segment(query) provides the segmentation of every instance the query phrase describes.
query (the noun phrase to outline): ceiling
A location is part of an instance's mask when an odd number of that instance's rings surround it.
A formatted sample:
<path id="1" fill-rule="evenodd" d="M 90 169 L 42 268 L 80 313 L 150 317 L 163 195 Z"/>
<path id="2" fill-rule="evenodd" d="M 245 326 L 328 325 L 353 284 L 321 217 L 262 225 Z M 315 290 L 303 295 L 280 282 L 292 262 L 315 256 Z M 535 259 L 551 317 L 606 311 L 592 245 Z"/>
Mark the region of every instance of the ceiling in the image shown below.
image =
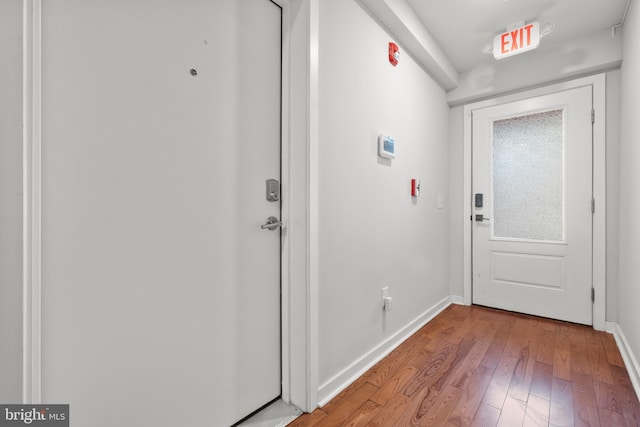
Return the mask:
<path id="1" fill-rule="evenodd" d="M 458 72 L 464 72 L 483 64 L 490 64 L 496 61 L 491 54 L 484 54 L 480 51 L 482 46 L 493 41 L 494 36 L 504 31 L 511 24 L 522 21 L 529 22 L 538 21 L 541 25 L 548 22 L 555 24 L 555 28 L 552 33 L 542 39 L 540 48 L 548 47 L 564 43 L 598 32 L 610 29 L 621 22 L 629 0 L 405 0 L 443 51 Z"/>

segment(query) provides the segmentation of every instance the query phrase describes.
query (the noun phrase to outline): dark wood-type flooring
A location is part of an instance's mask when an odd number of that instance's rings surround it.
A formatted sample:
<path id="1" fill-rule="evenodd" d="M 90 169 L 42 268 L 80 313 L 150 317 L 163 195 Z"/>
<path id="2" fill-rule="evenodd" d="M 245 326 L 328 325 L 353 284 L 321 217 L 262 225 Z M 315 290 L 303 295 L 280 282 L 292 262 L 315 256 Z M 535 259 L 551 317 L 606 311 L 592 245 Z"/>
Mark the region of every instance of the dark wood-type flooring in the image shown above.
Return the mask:
<path id="1" fill-rule="evenodd" d="M 633 427 L 640 426 L 640 405 L 612 335 L 595 331 L 589 327 L 474 306 L 451 305 L 325 406 L 295 420 L 288 426 L 427 426 L 574 426 Z"/>

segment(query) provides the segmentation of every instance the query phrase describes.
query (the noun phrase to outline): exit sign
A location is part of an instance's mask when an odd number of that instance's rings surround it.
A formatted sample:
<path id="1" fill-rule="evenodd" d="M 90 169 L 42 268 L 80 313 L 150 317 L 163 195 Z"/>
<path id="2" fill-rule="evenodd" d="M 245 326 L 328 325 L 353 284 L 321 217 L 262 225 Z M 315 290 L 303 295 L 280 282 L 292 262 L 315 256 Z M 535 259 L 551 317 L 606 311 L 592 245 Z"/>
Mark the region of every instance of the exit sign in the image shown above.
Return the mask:
<path id="1" fill-rule="evenodd" d="M 496 59 L 501 59 L 532 50 L 538 48 L 540 41 L 540 26 L 537 21 L 532 23 L 512 28 L 503 33 L 498 35 L 494 38 L 493 49 L 493 54 Z"/>

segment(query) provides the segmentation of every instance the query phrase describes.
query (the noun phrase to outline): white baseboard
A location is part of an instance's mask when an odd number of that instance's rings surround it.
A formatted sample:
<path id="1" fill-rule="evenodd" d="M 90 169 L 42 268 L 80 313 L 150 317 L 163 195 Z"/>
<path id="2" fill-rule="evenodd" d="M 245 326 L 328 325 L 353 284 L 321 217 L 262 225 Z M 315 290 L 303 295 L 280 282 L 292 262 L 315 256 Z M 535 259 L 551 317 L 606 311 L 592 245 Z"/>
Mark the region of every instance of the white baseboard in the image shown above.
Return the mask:
<path id="1" fill-rule="evenodd" d="M 448 296 L 437 303 L 398 332 L 391 336 L 329 380 L 319 387 L 319 406 L 321 407 L 325 405 L 334 397 L 347 387 L 412 335 L 446 308 L 452 303 L 452 297 Z"/>
<path id="2" fill-rule="evenodd" d="M 606 322 L 606 328 L 607 332 L 612 333 L 614 337 L 626 367 L 628 373 L 637 396 L 640 396 L 640 365 L 638 359 L 630 347 L 624 333 L 618 323 Z"/>

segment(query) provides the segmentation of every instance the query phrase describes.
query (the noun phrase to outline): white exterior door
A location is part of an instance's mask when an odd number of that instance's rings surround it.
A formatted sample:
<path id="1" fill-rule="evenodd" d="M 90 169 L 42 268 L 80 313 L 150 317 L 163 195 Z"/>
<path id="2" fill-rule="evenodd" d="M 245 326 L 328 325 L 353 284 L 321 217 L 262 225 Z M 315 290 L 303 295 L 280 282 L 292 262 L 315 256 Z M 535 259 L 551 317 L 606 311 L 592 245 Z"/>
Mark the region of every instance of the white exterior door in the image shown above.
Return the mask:
<path id="1" fill-rule="evenodd" d="M 70 403 L 74 425 L 101 427 L 121 425 L 141 426 L 227 426 L 281 395 L 280 321 L 280 228 L 262 229 L 268 217 L 280 218 L 280 200 L 267 201 L 266 180 L 280 179 L 281 9 L 269 0 L 59 0 L 42 2 L 42 402 Z"/>
<path id="2" fill-rule="evenodd" d="M 473 302 L 477 304 L 584 324 L 592 324 L 592 207 L 592 87 L 587 86 L 554 94 L 473 110 L 473 198 L 472 202 L 473 240 Z"/>

